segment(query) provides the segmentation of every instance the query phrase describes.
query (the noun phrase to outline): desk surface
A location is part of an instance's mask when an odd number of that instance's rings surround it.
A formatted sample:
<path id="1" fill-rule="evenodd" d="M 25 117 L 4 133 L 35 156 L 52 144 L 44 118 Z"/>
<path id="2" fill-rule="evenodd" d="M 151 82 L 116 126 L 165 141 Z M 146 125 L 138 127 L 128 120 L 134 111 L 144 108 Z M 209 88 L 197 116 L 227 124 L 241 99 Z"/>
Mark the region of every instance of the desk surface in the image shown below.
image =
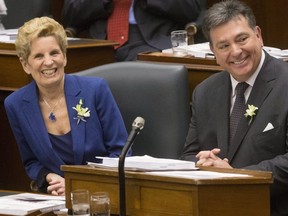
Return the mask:
<path id="1" fill-rule="evenodd" d="M 249 177 L 233 178 L 205 179 L 200 179 L 182 178 L 154 175 L 150 173 L 136 172 L 126 172 L 126 207 L 128 215 L 139 216 L 149 215 L 150 216 L 174 216 L 178 215 L 201 216 L 227 216 L 244 216 L 253 216 L 257 215 L 266 216 L 270 215 L 269 188 L 272 178 L 272 174 L 267 172 L 259 172 L 243 170 L 237 170 L 211 169 L 211 171 L 232 172 L 245 174 L 249 174 Z M 76 189 L 87 189 L 91 192 L 102 191 L 108 191 L 111 202 L 111 213 L 115 214 L 119 213 L 119 197 L 118 174 L 117 170 L 94 168 L 87 166 L 62 166 L 65 175 L 66 195 L 66 207 L 71 209 L 70 192 Z"/>
<path id="2" fill-rule="evenodd" d="M 73 48 L 93 47 L 106 46 L 114 47 L 117 43 L 113 41 L 107 40 L 102 40 L 83 38 L 74 38 L 68 40 L 68 49 Z M 5 51 L 10 50 L 15 52 L 12 53 L 16 53 L 15 49 L 15 45 L 13 42 L 9 43 L 6 43 L 0 42 L 0 49 L 1 51 Z"/>
<path id="3" fill-rule="evenodd" d="M 157 181 L 162 182 L 170 182 L 183 184 L 194 185 L 203 185 L 226 184 L 246 184 L 257 183 L 261 184 L 266 183 L 272 183 L 272 173 L 270 172 L 254 171 L 250 170 L 238 169 L 225 169 L 209 167 L 201 167 L 200 170 L 205 171 L 217 172 L 222 173 L 240 174 L 249 175 L 244 177 L 218 178 L 208 179 L 210 178 L 181 178 L 169 176 L 161 175 L 153 175 L 153 172 L 130 171 L 126 171 L 125 174 L 126 178 L 136 179 L 141 179 Z M 87 165 L 61 165 L 61 170 L 75 173 L 92 174 L 101 174 L 99 175 L 118 177 L 118 169 L 108 168 L 99 168 Z"/>
<path id="4" fill-rule="evenodd" d="M 173 54 L 158 52 L 145 52 L 143 53 L 139 53 L 137 57 L 138 60 L 145 61 L 163 62 L 170 63 L 174 63 L 186 65 L 187 69 L 195 69 L 209 71 L 219 71 L 223 70 L 223 68 L 217 64 L 215 58 L 196 58 L 192 56 L 179 57 L 173 56 Z"/>
<path id="5" fill-rule="evenodd" d="M 0 197 L 3 196 L 11 195 L 21 193 L 18 191 L 4 190 L 0 190 Z"/>

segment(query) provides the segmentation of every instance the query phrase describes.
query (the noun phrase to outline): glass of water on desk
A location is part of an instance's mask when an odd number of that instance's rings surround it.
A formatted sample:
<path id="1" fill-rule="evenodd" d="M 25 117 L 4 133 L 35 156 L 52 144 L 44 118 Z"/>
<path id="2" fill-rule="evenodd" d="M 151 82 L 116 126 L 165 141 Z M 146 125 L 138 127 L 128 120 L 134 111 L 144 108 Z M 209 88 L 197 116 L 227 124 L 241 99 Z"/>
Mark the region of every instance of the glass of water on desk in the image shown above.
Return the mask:
<path id="1" fill-rule="evenodd" d="M 91 195 L 90 206 L 91 206 L 90 213 L 91 211 L 91 216 L 110 216 L 110 203 L 109 194 L 106 192 L 96 192 Z"/>
<path id="2" fill-rule="evenodd" d="M 90 206 L 89 191 L 84 189 L 79 189 L 72 191 L 71 194 L 72 209 L 73 215 L 84 216 L 90 216 Z"/>
<path id="3" fill-rule="evenodd" d="M 188 46 L 187 39 L 187 31 L 185 30 L 178 30 L 176 31 L 172 31 L 171 34 L 171 40 L 173 55 L 176 56 L 182 57 L 187 55 L 187 44 Z"/>

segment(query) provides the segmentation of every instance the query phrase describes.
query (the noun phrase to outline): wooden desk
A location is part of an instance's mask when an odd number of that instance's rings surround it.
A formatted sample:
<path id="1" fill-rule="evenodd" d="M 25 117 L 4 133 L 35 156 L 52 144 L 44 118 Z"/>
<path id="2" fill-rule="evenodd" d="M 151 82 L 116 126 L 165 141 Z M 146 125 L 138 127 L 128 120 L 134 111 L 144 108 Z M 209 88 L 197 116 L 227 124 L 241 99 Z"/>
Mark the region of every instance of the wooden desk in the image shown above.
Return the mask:
<path id="1" fill-rule="evenodd" d="M 257 215 L 266 216 L 270 215 L 269 189 L 269 185 L 272 181 L 272 176 L 270 172 L 260 172 L 228 169 L 231 172 L 247 174 L 252 176 L 241 178 L 195 179 L 157 176 L 150 173 L 134 172 L 126 172 L 126 205 L 127 215 L 139 216 L 143 216 L 147 215 L 152 216 L 174 216 L 179 215 L 186 216 L 232 216 L 253 216 Z M 61 166 L 65 174 L 66 196 L 66 207 L 71 209 L 71 198 L 70 191 L 77 189 L 87 189 L 91 192 L 102 191 L 106 191 L 109 193 L 111 202 L 111 213 L 115 214 L 119 213 L 118 174 L 117 170 L 94 168 L 87 166 Z M 211 169 L 215 171 L 227 172 L 228 170 L 218 169 Z"/>
<path id="2" fill-rule="evenodd" d="M 77 40 L 68 40 L 67 57 L 67 65 L 65 69 L 65 73 L 71 73 L 76 72 L 93 67 L 105 64 L 114 62 L 114 48 L 115 42 L 102 40 L 88 39 L 81 39 Z M 14 43 L 0 43 L 0 63 L 1 67 L 0 74 L 1 77 L 0 82 L 0 90 L 14 90 L 27 84 L 31 81 L 31 76 L 27 75 L 24 71 L 22 67 L 16 54 L 15 47 Z"/>
<path id="3" fill-rule="evenodd" d="M 1 68 L 0 73 L 0 120 L 1 136 L 0 143 L 1 147 L 0 156 L 1 160 L 0 165 L 0 188 L 10 190 L 30 191 L 30 181 L 25 172 L 18 152 L 18 149 L 7 118 L 4 106 L 4 101 L 7 96 L 16 89 L 25 85 L 31 81 L 31 77 L 25 73 L 17 57 L 14 44 L 8 43 L 0 43 L 0 64 Z M 69 41 L 67 52 L 67 58 L 68 60 L 66 68 L 66 73 L 71 73 L 90 68 L 96 66 L 114 62 L 114 47 L 115 43 L 110 41 L 106 41 L 86 39 L 76 40 Z"/>
<path id="4" fill-rule="evenodd" d="M 146 53 L 139 53 L 137 59 L 141 61 L 148 61 L 165 63 L 182 64 L 188 69 L 188 76 L 190 91 L 191 96 L 194 89 L 198 84 L 211 75 L 218 72 L 223 70 L 224 69 L 217 64 L 215 59 L 211 59 L 195 58 L 191 56 L 183 57 L 176 57 L 172 54 L 157 52 L 150 52 Z"/>

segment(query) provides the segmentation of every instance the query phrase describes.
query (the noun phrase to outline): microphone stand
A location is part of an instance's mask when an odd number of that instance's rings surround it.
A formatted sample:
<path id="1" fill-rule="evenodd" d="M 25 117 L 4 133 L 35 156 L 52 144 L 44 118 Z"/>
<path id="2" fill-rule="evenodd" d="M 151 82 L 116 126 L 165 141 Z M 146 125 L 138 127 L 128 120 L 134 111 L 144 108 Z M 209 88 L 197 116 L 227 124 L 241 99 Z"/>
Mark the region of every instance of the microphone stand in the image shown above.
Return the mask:
<path id="1" fill-rule="evenodd" d="M 119 157 L 118 168 L 119 187 L 120 205 L 120 216 L 126 216 L 126 200 L 125 181 L 125 173 L 124 169 L 125 159 L 127 154 L 129 150 L 133 144 L 136 137 L 142 129 L 143 129 L 145 120 L 143 118 L 139 117 L 137 117 L 134 121 L 132 125 L 132 130 L 130 133 Z"/>

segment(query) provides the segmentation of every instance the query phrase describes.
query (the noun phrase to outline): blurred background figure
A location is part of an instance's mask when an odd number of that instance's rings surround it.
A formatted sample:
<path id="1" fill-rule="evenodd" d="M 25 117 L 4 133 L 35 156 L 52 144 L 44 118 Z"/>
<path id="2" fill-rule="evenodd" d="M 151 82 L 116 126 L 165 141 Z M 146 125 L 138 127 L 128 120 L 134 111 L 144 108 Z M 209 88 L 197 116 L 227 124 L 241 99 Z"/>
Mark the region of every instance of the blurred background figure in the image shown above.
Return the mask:
<path id="1" fill-rule="evenodd" d="M 138 53 L 150 51 L 161 51 L 165 49 L 171 48 L 170 33 L 175 30 L 185 29 L 187 24 L 192 23 L 198 32 L 195 38 L 195 43 L 204 41 L 200 29 L 202 21 L 202 15 L 205 9 L 206 4 L 206 0 L 155 0 L 151 1 L 143 0 L 81 0 L 65 0 L 63 10 L 63 24 L 66 30 L 68 36 L 83 36 L 83 31 L 85 36 L 98 39 L 107 39 L 116 41 L 120 44 L 116 47 L 116 55 L 115 57 L 117 61 L 127 61 L 136 60 Z M 117 24 L 118 29 L 113 30 L 116 35 L 111 34 L 112 24 L 115 20 L 118 21 L 126 17 L 123 25 Z M 123 12 L 125 7 L 127 12 Z M 121 9 L 121 13 L 117 12 Z"/>
<path id="2" fill-rule="evenodd" d="M 7 17 L 6 15 L 3 19 L 3 25 L 4 25 L 6 29 L 13 29 L 18 28 L 31 19 L 36 17 L 47 16 L 51 17 L 51 14 L 52 0 L 6 0 L 6 4 L 8 12 Z M 4 0 L 0 0 L 0 4 L 2 1 Z"/>
<path id="3" fill-rule="evenodd" d="M 7 14 L 7 8 L 5 4 L 4 0 L 0 0 L 0 31 L 5 29 L 5 27 L 3 25 L 2 21 L 2 17 L 6 16 Z"/>

